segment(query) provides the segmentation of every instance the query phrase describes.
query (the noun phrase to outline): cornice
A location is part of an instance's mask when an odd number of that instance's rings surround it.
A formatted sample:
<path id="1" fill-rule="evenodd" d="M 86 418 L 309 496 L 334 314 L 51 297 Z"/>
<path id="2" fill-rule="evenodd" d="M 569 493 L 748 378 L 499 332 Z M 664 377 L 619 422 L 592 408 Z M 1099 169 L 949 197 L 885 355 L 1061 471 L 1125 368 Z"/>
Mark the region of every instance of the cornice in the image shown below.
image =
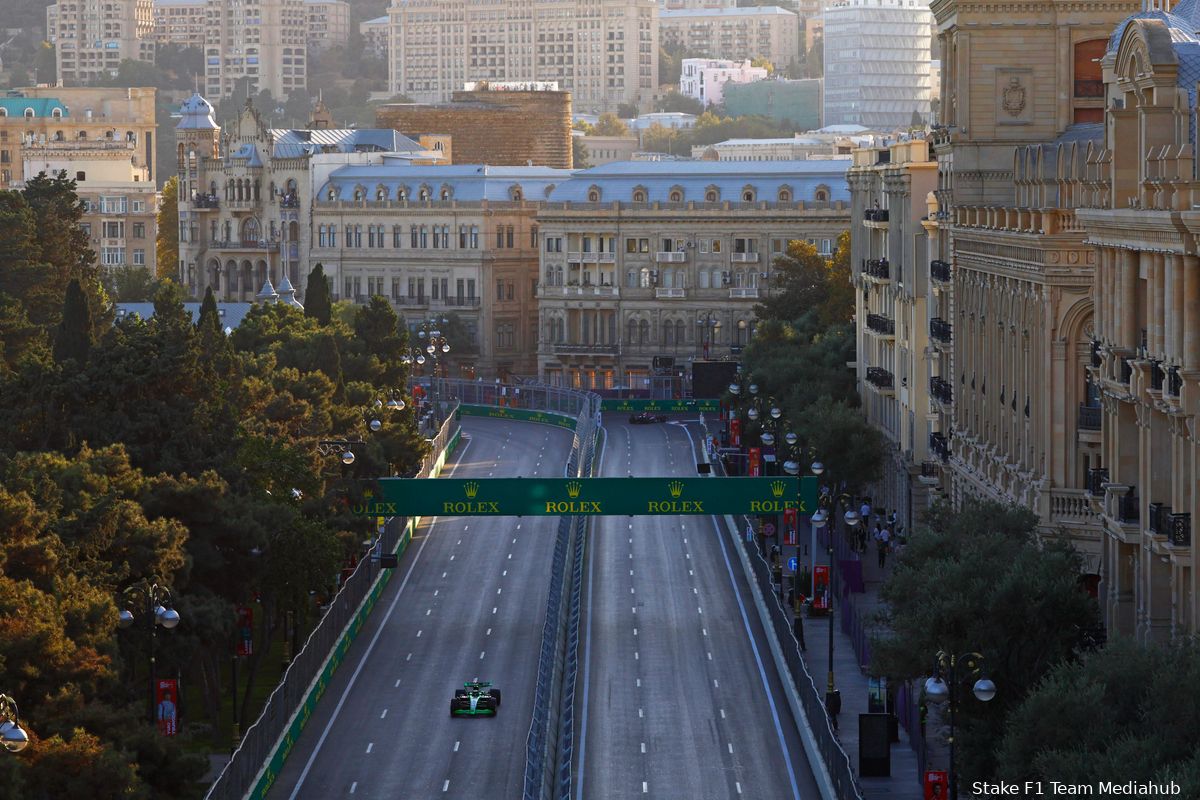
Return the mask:
<path id="1" fill-rule="evenodd" d="M 1009 0 L 1005 2 L 970 2 L 966 0 L 934 0 L 929 6 L 939 27 L 953 17 L 961 27 L 958 17 L 966 13 L 979 15 L 981 24 L 995 24 L 995 15 L 1021 13 L 1025 14 L 1036 13 L 1051 15 L 1078 13 L 1110 13 L 1116 15 L 1130 15 L 1139 10 L 1141 3 L 1097 0 L 1076 0 L 1069 2 L 1054 2 L 1046 0 L 1032 0 L 1028 2 Z M 1009 27 L 1017 27 L 1010 22 Z"/>

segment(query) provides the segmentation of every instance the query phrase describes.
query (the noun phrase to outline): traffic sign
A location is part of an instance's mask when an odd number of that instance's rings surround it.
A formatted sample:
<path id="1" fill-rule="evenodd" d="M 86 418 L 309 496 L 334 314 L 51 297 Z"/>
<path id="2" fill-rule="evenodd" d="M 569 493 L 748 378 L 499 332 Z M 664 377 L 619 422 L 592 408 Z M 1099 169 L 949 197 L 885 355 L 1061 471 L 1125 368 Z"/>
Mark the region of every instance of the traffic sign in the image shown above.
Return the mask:
<path id="1" fill-rule="evenodd" d="M 797 557 L 793 556 L 787 559 L 787 569 L 791 574 L 795 574 L 797 569 L 798 561 Z"/>
<path id="2" fill-rule="evenodd" d="M 381 495 L 368 498 L 351 509 L 355 514 L 394 516 L 452 515 L 457 516 L 622 515 L 779 514 L 791 507 L 810 514 L 816 503 L 816 477 L 781 476 L 757 478 L 563 478 L 421 479 L 415 478 L 380 478 Z"/>

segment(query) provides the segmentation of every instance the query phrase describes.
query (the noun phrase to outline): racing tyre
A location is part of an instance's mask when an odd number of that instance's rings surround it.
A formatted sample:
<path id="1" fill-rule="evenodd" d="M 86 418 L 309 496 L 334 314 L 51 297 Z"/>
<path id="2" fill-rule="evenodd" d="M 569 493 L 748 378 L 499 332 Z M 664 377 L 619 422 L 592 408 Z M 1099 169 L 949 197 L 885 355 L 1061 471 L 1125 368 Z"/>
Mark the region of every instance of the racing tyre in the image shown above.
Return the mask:
<path id="1" fill-rule="evenodd" d="M 496 689 L 492 689 L 490 693 L 495 701 L 495 707 L 497 711 L 501 704 L 501 694 L 500 690 Z"/>
<path id="2" fill-rule="evenodd" d="M 451 719 L 455 718 L 455 706 L 453 702 L 453 700 L 450 705 L 450 710 L 449 714 Z"/>

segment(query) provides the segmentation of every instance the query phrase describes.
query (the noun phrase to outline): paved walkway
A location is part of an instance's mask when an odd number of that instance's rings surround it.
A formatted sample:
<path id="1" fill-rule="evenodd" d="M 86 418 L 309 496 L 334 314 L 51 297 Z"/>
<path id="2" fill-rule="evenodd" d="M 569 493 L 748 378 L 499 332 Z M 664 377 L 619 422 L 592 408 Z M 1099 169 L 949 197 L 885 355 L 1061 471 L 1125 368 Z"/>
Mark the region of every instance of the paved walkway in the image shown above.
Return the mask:
<path id="1" fill-rule="evenodd" d="M 871 627 L 867 621 L 881 605 L 878 595 L 879 588 L 894 562 L 895 554 L 889 554 L 886 569 L 878 568 L 877 554 L 872 543 L 861 560 L 865 592 L 852 594 L 850 604 L 842 603 L 839 611 L 835 597 L 834 656 L 833 660 L 835 685 L 841 694 L 842 704 L 839 716 L 839 737 L 857 776 L 859 772 L 859 714 L 868 713 L 868 682 L 866 673 L 860 667 L 851 637 L 842 631 L 841 613 L 855 613 L 867 628 Z M 899 727 L 899 741 L 891 745 L 891 776 L 886 778 L 859 778 L 865 800 L 919 800 L 922 796 L 917 753 L 912 749 L 907 731 Z M 806 644 L 805 661 L 818 689 L 823 691 L 827 683 L 829 623 L 828 617 L 809 617 L 804 618 Z M 818 547 L 817 565 L 829 565 L 829 556 L 824 547 Z"/>

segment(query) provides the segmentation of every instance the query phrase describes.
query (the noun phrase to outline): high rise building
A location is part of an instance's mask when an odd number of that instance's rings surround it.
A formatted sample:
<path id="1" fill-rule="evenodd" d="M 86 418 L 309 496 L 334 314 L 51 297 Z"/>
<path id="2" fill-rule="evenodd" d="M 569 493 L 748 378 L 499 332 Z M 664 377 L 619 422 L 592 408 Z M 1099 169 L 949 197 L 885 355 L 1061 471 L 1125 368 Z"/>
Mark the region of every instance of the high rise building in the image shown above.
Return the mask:
<path id="1" fill-rule="evenodd" d="M 99 78 L 116 76 L 121 60 L 134 60 L 154 63 L 153 17 L 152 0 L 71 0 L 48 5 L 46 11 L 48 41 L 55 46 L 57 76 L 59 81 L 68 86 L 90 83 Z"/>
<path id="2" fill-rule="evenodd" d="M 742 84 L 765 80 L 769 74 L 765 67 L 752 67 L 750 60 L 740 61 L 718 59 L 684 58 L 682 64 L 679 93 L 701 102 L 704 106 L 719 105 L 723 103 L 723 90 L 726 84 Z"/>
<path id="3" fill-rule="evenodd" d="M 229 96 L 234 92 L 239 79 L 248 78 L 251 94 L 268 89 L 275 98 L 284 100 L 292 91 L 306 89 L 308 21 L 305 0 L 259 0 L 250 4 L 238 0 L 207 0 L 204 49 L 205 57 L 205 84 L 207 96 L 217 98 Z"/>
<path id="4" fill-rule="evenodd" d="M 159 44 L 174 44 L 184 47 L 203 48 L 205 37 L 205 25 L 207 13 L 207 0 L 153 0 L 154 39 Z"/>
<path id="5" fill-rule="evenodd" d="M 929 123 L 933 88 L 931 82 L 931 28 L 933 20 L 927 0 L 842 0 L 826 8 L 824 14 L 824 124 L 859 124 L 876 130 L 900 130 Z"/>
<path id="6" fill-rule="evenodd" d="M 336 46 L 345 46 L 348 42 L 350 26 L 350 4 L 344 0 L 305 0 L 304 5 L 307 22 L 307 45 L 312 50 L 321 50 Z"/>
<path id="7" fill-rule="evenodd" d="M 742 60 L 764 58 L 778 69 L 783 70 L 798 60 L 798 18 L 794 12 L 773 5 L 760 7 L 688 8 L 661 12 L 659 18 L 660 40 L 663 47 L 671 47 L 708 58 Z"/>
<path id="8" fill-rule="evenodd" d="M 366 49 L 370 55 L 386 61 L 388 57 L 389 17 L 385 15 L 373 19 L 364 21 L 359 24 L 359 31 L 364 41 Z"/>
<path id="9" fill-rule="evenodd" d="M 560 89 L 571 92 L 576 111 L 591 112 L 615 111 L 620 104 L 648 105 L 658 84 L 658 8 L 656 0 L 602 0 L 586 3 L 575 0 L 548 0 L 534 4 L 496 3 L 479 0 L 401 0 L 390 7 L 389 90 L 421 102 L 444 102 L 470 82 L 556 82 Z"/>

